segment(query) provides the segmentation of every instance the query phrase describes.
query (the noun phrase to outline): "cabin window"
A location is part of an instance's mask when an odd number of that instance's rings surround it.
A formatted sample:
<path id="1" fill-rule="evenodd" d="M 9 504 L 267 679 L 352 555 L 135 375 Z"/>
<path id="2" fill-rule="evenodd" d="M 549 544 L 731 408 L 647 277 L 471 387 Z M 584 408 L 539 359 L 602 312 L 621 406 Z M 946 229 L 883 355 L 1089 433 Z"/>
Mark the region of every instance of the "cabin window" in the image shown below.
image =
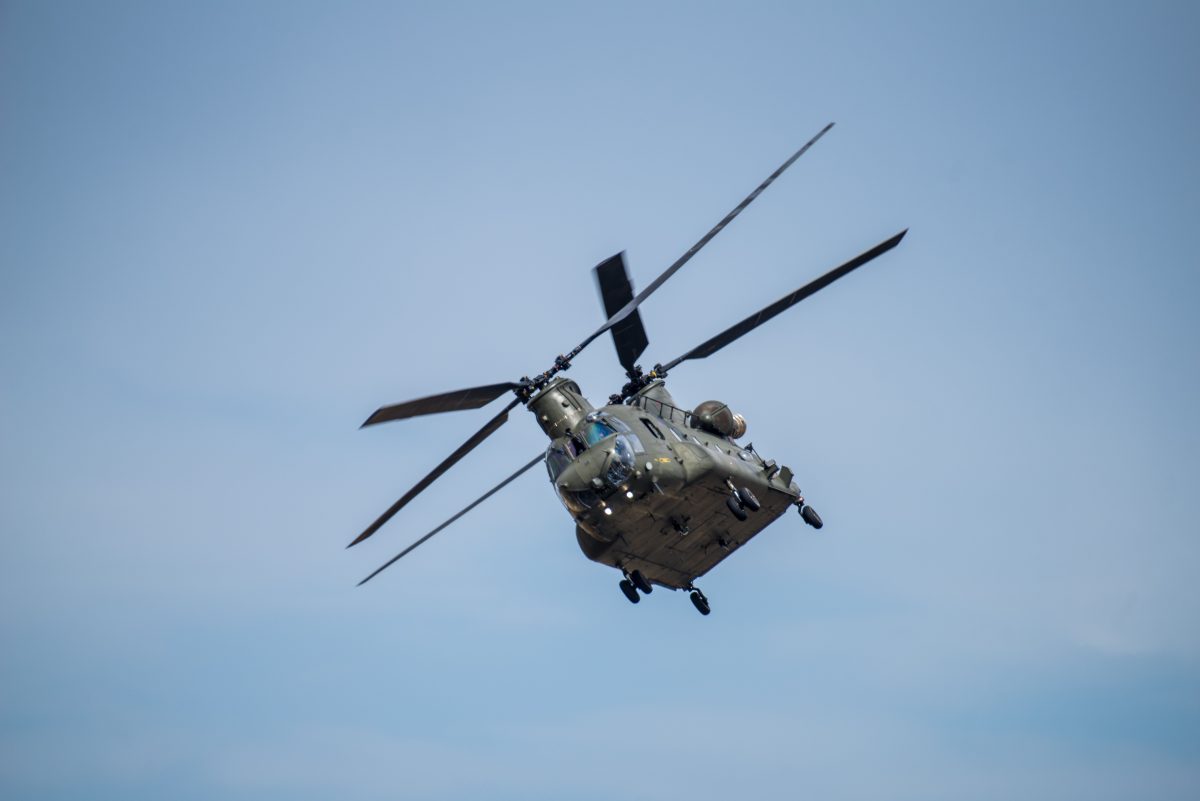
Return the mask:
<path id="1" fill-rule="evenodd" d="M 669 422 L 667 425 L 668 430 L 680 441 L 686 441 L 688 438 L 686 434 L 682 434 L 672 425 Z"/>
<path id="2" fill-rule="evenodd" d="M 614 428 L 617 432 L 628 434 L 633 432 L 628 425 L 622 420 L 614 416 L 609 415 L 605 415 L 602 419 L 609 425 Z"/>
<path id="3" fill-rule="evenodd" d="M 660 430 L 647 418 L 639 418 L 643 424 L 655 438 L 662 440 L 664 437 Z"/>

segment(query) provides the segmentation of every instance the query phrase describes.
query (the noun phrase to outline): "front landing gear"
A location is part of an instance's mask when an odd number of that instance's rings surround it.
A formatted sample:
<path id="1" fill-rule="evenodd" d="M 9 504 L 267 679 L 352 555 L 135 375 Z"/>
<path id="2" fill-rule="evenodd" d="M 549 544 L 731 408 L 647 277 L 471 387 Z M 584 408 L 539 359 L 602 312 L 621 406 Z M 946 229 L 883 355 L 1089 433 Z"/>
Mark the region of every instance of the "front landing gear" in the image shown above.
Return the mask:
<path id="1" fill-rule="evenodd" d="M 744 521 L 748 519 L 748 514 L 737 496 L 731 495 L 726 500 L 727 507 L 733 516 L 740 521 Z"/>
<path id="2" fill-rule="evenodd" d="M 736 492 L 737 496 L 740 501 L 742 506 L 753 512 L 758 512 L 761 508 L 761 504 L 748 487 L 743 487 Z"/>
<path id="3" fill-rule="evenodd" d="M 629 581 L 642 593 L 647 595 L 651 593 L 653 588 L 649 580 L 640 571 L 636 569 L 628 574 Z"/>
<path id="4" fill-rule="evenodd" d="M 749 512 L 756 512 L 761 509 L 761 504 L 748 487 L 737 488 L 728 478 L 726 484 L 731 494 L 726 500 L 727 507 L 732 515 L 739 521 L 747 520 Z"/>
<path id="5" fill-rule="evenodd" d="M 641 598 L 639 592 L 647 595 L 651 593 L 653 588 L 651 583 L 640 571 L 636 569 L 624 575 L 627 575 L 619 584 L 621 591 L 630 602 L 636 604 L 640 602 Z"/>
<path id="6" fill-rule="evenodd" d="M 692 603 L 695 607 L 702 615 L 706 616 L 710 614 L 711 610 L 708 600 L 699 589 L 693 588 L 689 596 Z"/>
<path id="7" fill-rule="evenodd" d="M 630 580 L 624 579 L 619 583 L 619 587 L 624 595 L 631 603 L 636 604 L 640 602 L 640 596 L 637 589 Z"/>

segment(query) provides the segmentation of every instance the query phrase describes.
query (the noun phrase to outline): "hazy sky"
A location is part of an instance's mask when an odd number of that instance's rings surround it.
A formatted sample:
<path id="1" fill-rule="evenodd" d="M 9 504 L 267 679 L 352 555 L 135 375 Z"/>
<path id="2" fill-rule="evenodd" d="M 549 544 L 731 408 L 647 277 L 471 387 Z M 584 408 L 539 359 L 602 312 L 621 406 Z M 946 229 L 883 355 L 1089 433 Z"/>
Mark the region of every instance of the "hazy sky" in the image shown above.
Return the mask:
<path id="1" fill-rule="evenodd" d="M 0 795 L 7 799 L 731 799 L 1194 799 L 1200 796 L 1200 543 L 1193 502 L 1200 473 L 1200 273 L 1193 241 L 1200 214 L 1200 15 L 1195 4 L 586 4 L 83 3 L 0 3 Z M 363 589 L 355 581 L 545 447 L 544 435 L 523 412 L 362 547 L 342 546 L 488 417 L 487 409 L 355 430 L 377 405 L 541 371 L 602 321 L 590 267 L 623 248 L 641 288 L 805 140 L 832 119 L 838 126 L 643 308 L 651 363 L 670 359 L 750 312 L 907 226 L 901 247 L 710 359 L 680 366 L 669 385 L 685 406 L 718 397 L 745 415 L 757 450 L 788 465 L 827 525 L 817 533 L 789 514 L 701 581 L 714 613 L 702 619 L 682 594 L 659 590 L 634 608 L 617 591 L 618 573 L 586 560 L 543 472 L 535 470 Z M 610 342 L 597 340 L 570 372 L 596 402 L 623 383 Z"/>

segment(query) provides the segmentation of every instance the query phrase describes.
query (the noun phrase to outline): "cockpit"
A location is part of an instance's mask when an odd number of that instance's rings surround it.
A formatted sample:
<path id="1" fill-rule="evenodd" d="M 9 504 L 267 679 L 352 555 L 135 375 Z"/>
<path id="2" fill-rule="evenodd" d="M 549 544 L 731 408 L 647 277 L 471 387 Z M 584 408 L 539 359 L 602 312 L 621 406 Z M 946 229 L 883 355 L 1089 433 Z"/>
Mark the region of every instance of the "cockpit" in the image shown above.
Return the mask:
<path id="1" fill-rule="evenodd" d="M 622 434 L 617 447 L 623 450 L 632 446 L 640 447 L 640 443 L 625 423 L 617 419 L 594 411 L 587 416 L 576 431 L 568 431 L 566 436 L 561 440 L 550 445 L 546 460 L 552 481 L 566 468 L 568 464 L 587 450 L 611 436 Z"/>
<path id="2" fill-rule="evenodd" d="M 641 449 L 641 444 L 625 423 L 613 417 L 594 411 L 587 416 L 575 431 L 568 431 L 566 436 L 555 440 L 547 451 L 546 464 L 550 479 L 568 507 L 577 513 L 584 508 L 590 508 L 628 481 L 633 472 L 635 463 L 635 451 Z M 575 484 L 573 491 L 559 485 L 559 478 L 577 462 L 577 468 L 562 479 L 568 486 Z M 584 490 L 580 481 L 589 488 Z"/>

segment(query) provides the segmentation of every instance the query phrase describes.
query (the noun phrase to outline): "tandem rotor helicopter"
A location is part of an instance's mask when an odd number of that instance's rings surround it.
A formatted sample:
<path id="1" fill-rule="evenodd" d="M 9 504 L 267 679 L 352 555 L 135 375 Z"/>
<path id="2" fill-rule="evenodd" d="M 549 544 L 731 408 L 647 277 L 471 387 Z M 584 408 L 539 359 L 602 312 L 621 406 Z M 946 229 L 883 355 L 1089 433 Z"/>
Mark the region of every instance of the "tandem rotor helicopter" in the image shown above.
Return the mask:
<path id="1" fill-rule="evenodd" d="M 907 233 L 906 229 L 762 309 L 678 357 L 644 372 L 637 361 L 649 343 L 637 308 L 831 128 L 831 122 L 789 158 L 672 265 L 635 296 L 622 252 L 593 268 L 607 320 L 568 353 L 556 357 L 551 367 L 536 376 L 444 393 L 377 409 L 361 427 L 429 414 L 480 408 L 511 391 L 513 399 L 355 538 L 347 548 L 366 540 L 423 490 L 503 425 L 514 408 L 526 406 L 550 440 L 549 446 L 494 487 L 382 565 L 359 583 L 364 584 L 539 463 L 544 463 L 556 493 L 575 522 L 578 545 L 589 559 L 619 569 L 621 593 L 635 605 L 656 586 L 687 591 L 697 611 L 707 616 L 712 608 L 694 582 L 794 506 L 807 524 L 819 530 L 823 521 L 800 493 L 792 470 L 737 442 L 746 432 L 745 420 L 720 401 L 707 401 L 688 411 L 676 404 L 663 381 L 682 362 L 706 358 L 823 288 L 895 247 Z M 628 381 L 599 408 L 590 402 L 574 381 L 561 376 L 585 347 L 609 331 Z"/>

